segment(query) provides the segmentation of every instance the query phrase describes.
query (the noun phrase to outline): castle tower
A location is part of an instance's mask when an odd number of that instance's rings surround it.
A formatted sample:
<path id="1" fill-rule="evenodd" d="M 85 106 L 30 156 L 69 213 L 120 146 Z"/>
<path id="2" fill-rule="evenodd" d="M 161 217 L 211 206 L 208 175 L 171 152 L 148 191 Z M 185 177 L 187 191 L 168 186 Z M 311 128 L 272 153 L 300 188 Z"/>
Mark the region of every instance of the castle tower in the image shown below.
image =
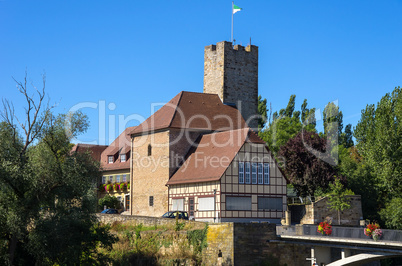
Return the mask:
<path id="1" fill-rule="evenodd" d="M 204 87 L 203 92 L 206 93 L 218 94 L 223 103 L 234 106 L 238 109 L 249 126 L 255 130 L 257 127 L 257 121 L 256 117 L 258 113 L 258 47 L 253 45 L 245 47 L 238 45 L 232 46 L 231 42 L 222 41 L 214 45 L 206 46 L 204 50 Z"/>

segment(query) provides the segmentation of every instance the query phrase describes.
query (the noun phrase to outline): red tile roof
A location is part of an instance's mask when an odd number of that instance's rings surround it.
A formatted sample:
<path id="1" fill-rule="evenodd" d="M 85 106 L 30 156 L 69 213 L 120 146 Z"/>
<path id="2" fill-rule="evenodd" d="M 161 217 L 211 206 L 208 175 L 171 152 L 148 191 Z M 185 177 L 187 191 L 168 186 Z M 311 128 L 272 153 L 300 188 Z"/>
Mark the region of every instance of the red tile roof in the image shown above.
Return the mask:
<path id="1" fill-rule="evenodd" d="M 199 93 L 182 91 L 142 123 L 129 132 L 129 134 L 139 134 L 152 131 L 169 128 L 192 129 L 196 129 L 216 131 L 224 131 L 242 128 L 246 128 L 247 125 L 240 113 L 237 109 L 223 104 L 218 95 L 214 94 Z"/>
<path id="2" fill-rule="evenodd" d="M 113 170 L 126 169 L 130 169 L 130 163 L 128 155 L 131 149 L 131 139 L 129 134 L 127 133 L 135 129 L 135 127 L 128 127 L 104 150 L 101 156 L 101 164 L 102 170 Z M 119 154 L 126 154 L 126 162 L 121 162 Z M 114 163 L 108 164 L 108 156 L 114 156 Z"/>
<path id="3" fill-rule="evenodd" d="M 91 156 L 95 161 L 100 162 L 101 157 L 101 153 L 109 146 L 104 145 L 100 145 L 84 144 L 78 143 L 72 148 L 71 152 L 77 152 L 81 153 L 90 152 Z"/>
<path id="4" fill-rule="evenodd" d="M 168 185 L 216 181 L 220 179 L 223 174 L 243 145 L 246 142 L 265 144 L 252 130 L 248 128 L 233 130 L 203 135 L 200 140 L 196 148 L 190 150 L 184 163 L 170 179 L 167 183 Z"/>

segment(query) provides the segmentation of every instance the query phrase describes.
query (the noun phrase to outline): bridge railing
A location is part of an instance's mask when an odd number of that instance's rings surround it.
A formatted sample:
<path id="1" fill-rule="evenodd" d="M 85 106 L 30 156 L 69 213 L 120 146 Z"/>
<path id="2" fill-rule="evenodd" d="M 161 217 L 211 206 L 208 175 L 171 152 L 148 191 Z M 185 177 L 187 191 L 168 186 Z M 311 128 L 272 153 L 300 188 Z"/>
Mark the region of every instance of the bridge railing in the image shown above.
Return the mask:
<path id="1" fill-rule="evenodd" d="M 317 231 L 317 225 L 297 225 L 293 226 L 277 226 L 276 231 L 277 229 L 277 235 L 306 236 L 322 236 L 322 234 Z M 357 239 L 368 240 L 371 238 L 365 235 L 364 234 L 364 227 L 348 227 L 336 226 L 332 225 L 332 233 L 329 237 L 350 238 Z M 402 242 L 402 231 L 398 230 L 381 229 L 383 233 L 382 238 L 381 236 L 380 241 L 395 241 Z"/>

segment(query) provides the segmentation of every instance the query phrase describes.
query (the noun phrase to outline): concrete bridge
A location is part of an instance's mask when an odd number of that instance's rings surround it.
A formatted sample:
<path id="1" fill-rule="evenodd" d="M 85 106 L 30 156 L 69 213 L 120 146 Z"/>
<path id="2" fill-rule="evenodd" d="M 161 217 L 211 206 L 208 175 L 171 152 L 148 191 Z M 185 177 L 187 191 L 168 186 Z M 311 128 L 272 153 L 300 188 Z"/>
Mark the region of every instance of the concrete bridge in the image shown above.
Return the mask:
<path id="1" fill-rule="evenodd" d="M 306 259 L 311 261 L 312 266 L 314 262 L 318 265 L 336 266 L 345 265 L 359 265 L 388 258 L 398 257 L 402 257 L 402 231 L 392 230 L 383 230 L 383 236 L 378 242 L 364 235 L 363 228 L 339 227 L 334 227 L 331 236 L 323 236 L 317 232 L 317 225 L 297 225 L 295 226 L 277 226 L 277 234 L 284 243 L 309 246 L 311 250 L 311 257 Z"/>

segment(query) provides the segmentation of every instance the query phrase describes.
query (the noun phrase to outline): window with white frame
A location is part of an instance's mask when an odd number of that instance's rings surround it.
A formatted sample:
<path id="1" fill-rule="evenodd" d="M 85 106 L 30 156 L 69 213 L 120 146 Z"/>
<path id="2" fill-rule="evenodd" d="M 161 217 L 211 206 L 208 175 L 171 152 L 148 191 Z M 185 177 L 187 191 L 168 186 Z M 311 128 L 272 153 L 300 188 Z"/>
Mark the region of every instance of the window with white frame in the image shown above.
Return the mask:
<path id="1" fill-rule="evenodd" d="M 120 158 L 121 162 L 126 162 L 126 154 L 120 154 Z"/>
<path id="2" fill-rule="evenodd" d="M 252 184 L 257 184 L 257 163 L 252 163 Z"/>
<path id="3" fill-rule="evenodd" d="M 114 156 L 108 156 L 108 163 L 111 164 L 114 162 Z"/>
<path id="4" fill-rule="evenodd" d="M 116 175 L 116 182 L 119 183 L 120 183 L 120 175 Z"/>
<path id="5" fill-rule="evenodd" d="M 214 210 L 214 197 L 199 197 L 198 200 L 198 210 L 201 211 L 209 211 Z"/>
<path id="6" fill-rule="evenodd" d="M 245 182 L 246 184 L 250 184 L 250 164 L 251 163 L 247 162 L 245 164 Z"/>
<path id="7" fill-rule="evenodd" d="M 102 184 L 106 184 L 106 176 L 102 176 Z"/>
<path id="8" fill-rule="evenodd" d="M 258 184 L 263 184 L 263 163 L 258 163 Z"/>
<path id="9" fill-rule="evenodd" d="M 237 197 L 227 196 L 226 199 L 226 210 L 252 210 L 251 197 Z"/>
<path id="10" fill-rule="evenodd" d="M 272 198 L 262 197 L 258 197 L 258 209 L 263 210 L 271 210 L 282 211 L 283 209 L 283 207 L 282 198 Z"/>
<path id="11" fill-rule="evenodd" d="M 270 182 L 270 181 L 269 174 L 270 176 L 269 169 L 269 163 L 264 163 L 264 184 L 269 184 Z"/>
<path id="12" fill-rule="evenodd" d="M 244 162 L 239 162 L 238 166 L 240 167 L 238 167 L 239 171 L 239 183 L 244 183 Z"/>
<path id="13" fill-rule="evenodd" d="M 113 182 L 113 176 L 111 176 L 113 175 L 109 176 L 109 181 L 112 182 Z"/>
<path id="14" fill-rule="evenodd" d="M 172 199 L 172 211 L 184 211 L 184 198 L 179 198 L 181 199 Z"/>
<path id="15" fill-rule="evenodd" d="M 127 182 L 127 176 L 128 175 L 124 174 L 122 176 L 122 182 Z"/>

